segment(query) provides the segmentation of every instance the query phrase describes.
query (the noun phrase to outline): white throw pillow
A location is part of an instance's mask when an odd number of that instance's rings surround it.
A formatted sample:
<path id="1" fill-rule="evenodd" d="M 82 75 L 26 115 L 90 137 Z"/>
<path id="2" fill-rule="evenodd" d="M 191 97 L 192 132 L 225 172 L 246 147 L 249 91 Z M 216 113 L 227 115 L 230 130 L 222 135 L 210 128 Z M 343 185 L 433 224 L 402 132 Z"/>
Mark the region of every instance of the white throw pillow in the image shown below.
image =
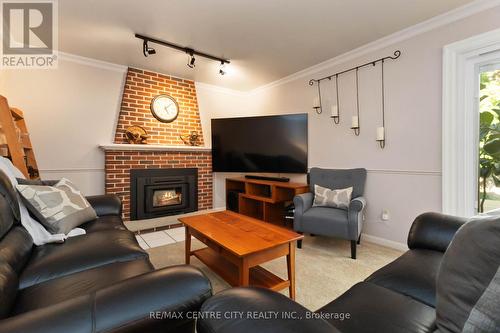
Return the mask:
<path id="1" fill-rule="evenodd" d="M 314 201 L 312 206 L 323 206 L 336 208 L 348 210 L 349 205 L 352 197 L 353 187 L 342 189 L 338 189 L 334 190 L 317 185 L 314 185 L 315 193 Z"/>

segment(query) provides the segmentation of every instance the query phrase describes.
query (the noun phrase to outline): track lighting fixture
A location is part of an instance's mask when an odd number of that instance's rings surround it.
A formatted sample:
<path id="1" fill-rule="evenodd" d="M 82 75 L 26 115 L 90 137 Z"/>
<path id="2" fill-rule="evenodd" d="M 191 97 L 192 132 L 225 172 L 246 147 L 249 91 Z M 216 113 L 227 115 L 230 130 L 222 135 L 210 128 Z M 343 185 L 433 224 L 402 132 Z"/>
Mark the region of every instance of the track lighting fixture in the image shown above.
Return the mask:
<path id="1" fill-rule="evenodd" d="M 148 45 L 148 41 L 149 42 L 169 47 L 183 52 L 189 55 L 187 66 L 191 68 L 195 68 L 195 55 L 212 60 L 220 62 L 219 73 L 221 75 L 225 75 L 227 72 L 225 65 L 230 63 L 230 60 L 218 57 L 199 51 L 193 49 L 188 47 L 184 47 L 176 44 L 145 36 L 139 34 L 135 34 L 136 38 L 143 40 L 143 53 L 145 57 L 152 54 L 156 54 L 156 50 Z"/>
<path id="2" fill-rule="evenodd" d="M 221 62 L 219 69 L 219 73 L 220 75 L 224 75 L 226 74 L 226 70 L 225 63 L 223 62 Z"/>
<path id="3" fill-rule="evenodd" d="M 187 66 L 190 68 L 195 68 L 195 62 L 196 60 L 194 56 L 194 51 L 189 49 L 187 49 L 186 53 L 190 54 L 189 55 Z"/>
<path id="4" fill-rule="evenodd" d="M 148 55 L 152 55 L 156 54 L 156 50 L 148 45 L 148 41 L 146 40 L 144 40 L 143 45 L 143 53 L 145 57 L 148 57 Z"/>

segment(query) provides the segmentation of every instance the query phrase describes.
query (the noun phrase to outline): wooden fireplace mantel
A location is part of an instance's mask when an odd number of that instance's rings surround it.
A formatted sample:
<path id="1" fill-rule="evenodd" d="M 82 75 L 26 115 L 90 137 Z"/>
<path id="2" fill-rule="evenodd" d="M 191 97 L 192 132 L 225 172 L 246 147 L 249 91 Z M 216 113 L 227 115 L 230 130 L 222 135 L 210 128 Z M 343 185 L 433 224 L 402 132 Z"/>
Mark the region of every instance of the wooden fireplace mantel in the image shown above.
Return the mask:
<path id="1" fill-rule="evenodd" d="M 189 151 L 198 152 L 210 152 L 211 148 L 203 146 L 196 146 L 164 145 L 140 144 L 116 144 L 102 144 L 98 146 L 105 151 L 154 151 L 177 152 L 191 152 Z"/>

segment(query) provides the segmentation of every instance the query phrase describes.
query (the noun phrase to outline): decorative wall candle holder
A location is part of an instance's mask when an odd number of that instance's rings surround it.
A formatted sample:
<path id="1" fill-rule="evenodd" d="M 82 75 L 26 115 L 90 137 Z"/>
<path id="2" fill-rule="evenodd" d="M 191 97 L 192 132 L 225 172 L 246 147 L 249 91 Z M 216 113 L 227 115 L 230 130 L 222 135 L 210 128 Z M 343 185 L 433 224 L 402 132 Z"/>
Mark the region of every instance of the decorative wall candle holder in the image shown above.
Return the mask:
<path id="1" fill-rule="evenodd" d="M 339 102 L 338 75 L 335 75 L 336 95 L 336 104 L 332 105 L 332 112 L 331 117 L 333 120 L 335 124 L 339 124 L 340 122 Z"/>
<path id="2" fill-rule="evenodd" d="M 351 125 L 351 129 L 355 131 L 354 132 L 356 136 L 359 136 L 360 133 L 359 118 L 358 116 L 353 116 L 352 118 Z"/>
<path id="3" fill-rule="evenodd" d="M 322 106 L 321 91 L 320 82 L 318 82 L 318 96 L 314 99 L 313 104 L 313 108 L 317 114 L 321 114 L 322 112 Z"/>
<path id="4" fill-rule="evenodd" d="M 386 142 L 385 129 L 385 94 L 384 73 L 384 63 L 385 59 L 381 59 L 381 91 L 382 97 L 381 95 L 382 101 L 382 126 L 377 128 L 376 135 L 376 140 L 379 144 L 382 149 L 386 148 L 385 147 Z"/>
<path id="5" fill-rule="evenodd" d="M 320 114 L 322 113 L 320 101 L 319 97 L 315 97 L 317 98 L 314 98 L 313 103 L 313 109 L 317 112 L 315 113 Z"/>
<path id="6" fill-rule="evenodd" d="M 360 117 L 359 116 L 360 112 L 359 97 L 359 68 L 356 68 L 356 77 L 355 75 L 356 83 L 356 103 L 357 115 L 352 117 L 352 124 L 351 129 L 353 129 L 356 136 L 360 136 L 360 128 L 359 121 Z"/>
<path id="7" fill-rule="evenodd" d="M 321 95 L 320 82 L 327 79 L 330 80 L 335 76 L 336 82 L 337 104 L 332 106 L 332 112 L 331 117 L 336 125 L 340 122 L 338 80 L 339 75 L 356 70 L 356 101 L 357 115 L 353 116 L 353 120 L 351 128 L 358 137 L 360 133 L 359 102 L 359 94 L 358 73 L 359 69 L 368 66 L 376 66 L 376 63 L 381 62 L 382 68 L 382 126 L 377 129 L 377 133 L 376 140 L 379 144 L 381 148 L 385 147 L 386 140 L 385 129 L 385 103 L 384 70 L 384 64 L 385 60 L 393 60 L 398 59 L 401 55 L 401 50 L 395 50 L 392 56 L 388 56 L 369 62 L 363 64 L 328 76 L 317 79 L 311 79 L 308 85 L 313 86 L 316 82 L 318 85 L 319 107 L 315 107 L 317 113 L 321 114 Z M 337 109 L 334 109 L 335 105 Z"/>
<path id="8" fill-rule="evenodd" d="M 338 107 L 337 105 L 332 105 L 331 108 L 331 114 L 330 118 L 332 118 L 335 124 L 339 124 L 340 120 L 339 112 Z"/>
<path id="9" fill-rule="evenodd" d="M 379 144 L 382 149 L 385 148 L 385 128 L 383 127 L 378 127 L 376 133 L 376 140 Z"/>

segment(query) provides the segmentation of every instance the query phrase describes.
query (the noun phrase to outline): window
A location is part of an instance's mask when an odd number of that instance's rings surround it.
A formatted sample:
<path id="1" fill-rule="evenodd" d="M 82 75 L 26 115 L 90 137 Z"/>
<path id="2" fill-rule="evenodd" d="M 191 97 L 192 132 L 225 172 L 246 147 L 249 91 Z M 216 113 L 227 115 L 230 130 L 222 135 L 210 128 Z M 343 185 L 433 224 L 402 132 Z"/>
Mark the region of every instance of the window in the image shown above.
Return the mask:
<path id="1" fill-rule="evenodd" d="M 492 64 L 494 65 L 482 66 L 480 69 L 479 120 L 479 153 L 478 192 L 478 196 L 477 208 L 479 213 L 487 212 L 491 210 L 500 208 L 500 64 Z"/>
<path id="2" fill-rule="evenodd" d="M 481 73 L 499 69 L 484 69 L 487 65 L 500 63 L 500 29 L 492 31 L 444 46 L 443 61 L 443 129 L 442 144 L 443 150 L 442 167 L 443 171 L 442 182 L 442 197 L 443 213 L 467 217 L 477 214 L 480 194 L 479 168 L 480 134 L 480 101 L 479 90 Z M 486 191 L 495 192 L 497 190 L 492 188 L 490 177 L 486 177 Z"/>

